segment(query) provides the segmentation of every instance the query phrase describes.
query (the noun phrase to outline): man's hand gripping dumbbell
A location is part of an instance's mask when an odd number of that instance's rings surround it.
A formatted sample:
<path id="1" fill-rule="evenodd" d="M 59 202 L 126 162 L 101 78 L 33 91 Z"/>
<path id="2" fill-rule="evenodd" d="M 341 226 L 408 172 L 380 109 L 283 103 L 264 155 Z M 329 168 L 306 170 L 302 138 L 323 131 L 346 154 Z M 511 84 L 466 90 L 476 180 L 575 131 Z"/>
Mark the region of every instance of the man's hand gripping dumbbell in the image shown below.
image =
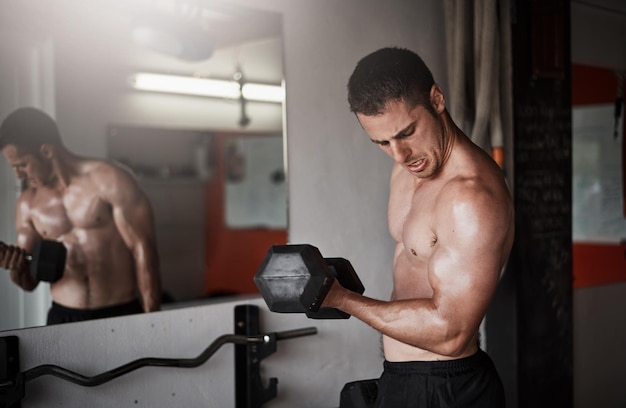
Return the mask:
<path id="1" fill-rule="evenodd" d="M 61 242 L 46 240 L 41 240 L 35 246 L 33 251 L 30 255 L 22 248 L 0 242 L 0 267 L 11 270 L 18 270 L 24 267 L 24 262 L 28 263 L 31 276 L 38 281 L 44 281 L 52 283 L 57 281 L 62 277 L 65 266 L 67 250 Z"/>

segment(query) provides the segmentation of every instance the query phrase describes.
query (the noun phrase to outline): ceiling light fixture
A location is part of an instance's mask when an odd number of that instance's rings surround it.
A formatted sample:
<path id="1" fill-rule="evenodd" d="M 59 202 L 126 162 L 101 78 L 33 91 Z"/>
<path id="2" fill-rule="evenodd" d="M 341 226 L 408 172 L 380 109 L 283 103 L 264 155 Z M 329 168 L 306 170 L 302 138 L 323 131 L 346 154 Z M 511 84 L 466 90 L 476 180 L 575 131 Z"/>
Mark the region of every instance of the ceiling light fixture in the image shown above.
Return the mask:
<path id="1" fill-rule="evenodd" d="M 232 80 L 224 80 L 173 75 L 140 72 L 132 75 L 130 79 L 130 83 L 133 88 L 138 90 L 179 94 L 230 99 L 237 100 L 241 97 L 239 82 Z M 246 82 L 243 86 L 242 92 L 245 99 L 251 101 L 282 103 L 285 98 L 285 92 L 283 87 L 279 85 L 270 85 Z"/>

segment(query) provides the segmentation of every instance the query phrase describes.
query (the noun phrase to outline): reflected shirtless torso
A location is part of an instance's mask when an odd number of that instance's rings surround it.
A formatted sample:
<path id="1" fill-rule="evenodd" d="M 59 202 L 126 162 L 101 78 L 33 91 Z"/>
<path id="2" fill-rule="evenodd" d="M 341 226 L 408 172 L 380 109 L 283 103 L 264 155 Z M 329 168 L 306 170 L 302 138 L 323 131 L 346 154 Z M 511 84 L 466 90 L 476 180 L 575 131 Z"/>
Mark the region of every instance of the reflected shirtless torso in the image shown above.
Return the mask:
<path id="1" fill-rule="evenodd" d="M 28 186 L 19 197 L 16 210 L 17 245 L 28 252 L 41 239 L 61 241 L 68 250 L 65 270 L 62 278 L 50 286 L 53 301 L 63 306 L 78 309 L 97 309 L 125 303 L 140 298 L 144 311 L 158 310 L 160 303 L 160 286 L 151 207 L 132 176 L 124 170 L 106 161 L 81 158 L 56 148 L 49 167 L 29 154 L 20 154 L 19 149 L 9 145 L 2 151 L 18 176 L 26 179 Z M 9 265 L 14 282 L 26 290 L 33 290 L 39 284 L 25 272 L 25 265 Z"/>

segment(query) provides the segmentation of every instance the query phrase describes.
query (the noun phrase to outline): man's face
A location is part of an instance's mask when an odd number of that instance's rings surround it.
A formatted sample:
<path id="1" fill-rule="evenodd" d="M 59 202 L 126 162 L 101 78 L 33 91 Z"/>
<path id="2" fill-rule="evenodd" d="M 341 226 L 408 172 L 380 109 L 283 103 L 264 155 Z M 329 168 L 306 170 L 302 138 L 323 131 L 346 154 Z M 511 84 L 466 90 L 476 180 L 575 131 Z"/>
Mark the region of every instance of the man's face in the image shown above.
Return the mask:
<path id="1" fill-rule="evenodd" d="M 36 152 L 22 152 L 14 145 L 7 145 L 2 150 L 3 155 L 9 164 L 13 169 L 15 174 L 18 179 L 25 179 L 30 187 L 35 187 L 43 185 L 49 180 L 51 173 L 51 167 L 49 162 Z"/>
<path id="2" fill-rule="evenodd" d="M 440 168 L 444 159 L 443 129 L 440 117 L 421 105 L 411 108 L 403 101 L 393 101 L 388 103 L 384 112 L 378 115 L 369 116 L 357 114 L 360 124 L 370 137 L 371 141 L 376 144 L 386 153 L 413 175 L 419 178 L 427 178 L 433 176 Z"/>

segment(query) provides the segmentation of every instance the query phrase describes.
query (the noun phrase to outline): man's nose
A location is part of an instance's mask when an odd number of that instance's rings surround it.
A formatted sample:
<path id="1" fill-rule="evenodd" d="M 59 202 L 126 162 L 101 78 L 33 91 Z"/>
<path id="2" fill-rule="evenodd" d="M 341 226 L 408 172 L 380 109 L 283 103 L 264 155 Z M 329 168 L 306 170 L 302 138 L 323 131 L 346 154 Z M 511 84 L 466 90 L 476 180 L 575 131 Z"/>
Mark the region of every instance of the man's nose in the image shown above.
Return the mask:
<path id="1" fill-rule="evenodd" d="M 410 154 L 410 149 L 401 141 L 394 140 L 390 142 L 390 149 L 391 155 L 395 162 L 400 163 L 404 163 L 406 159 Z"/>

